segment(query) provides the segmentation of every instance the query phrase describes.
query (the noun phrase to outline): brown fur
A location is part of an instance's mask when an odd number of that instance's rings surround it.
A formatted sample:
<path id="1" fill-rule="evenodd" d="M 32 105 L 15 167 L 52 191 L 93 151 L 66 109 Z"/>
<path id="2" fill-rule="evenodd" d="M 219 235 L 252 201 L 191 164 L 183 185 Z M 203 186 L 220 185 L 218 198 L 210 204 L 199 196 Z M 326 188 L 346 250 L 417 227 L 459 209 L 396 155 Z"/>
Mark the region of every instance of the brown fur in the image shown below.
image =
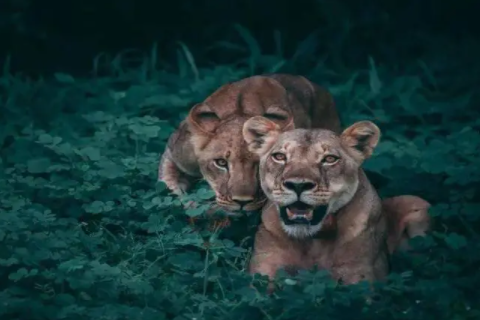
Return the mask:
<path id="1" fill-rule="evenodd" d="M 384 212 L 387 218 L 389 234 L 388 237 L 388 242 L 389 252 L 392 253 L 397 250 L 410 251 L 411 249 L 408 243 L 409 239 L 419 236 L 424 236 L 431 228 L 431 218 L 428 211 L 431 206 L 428 202 L 423 199 L 416 196 L 408 195 L 404 195 L 385 199 L 382 203 Z"/>
<path id="2" fill-rule="evenodd" d="M 361 168 L 362 162 L 370 156 L 380 137 L 380 131 L 377 126 L 368 121 L 358 122 L 347 128 L 340 136 L 331 131 L 318 129 L 312 130 L 299 129 L 282 133 L 269 120 L 262 117 L 254 117 L 244 124 L 244 137 L 252 151 L 257 152 L 260 158 L 260 167 L 261 186 L 269 201 L 262 211 L 262 223 L 257 231 L 250 268 L 250 273 L 262 273 L 272 279 L 278 269 L 283 267 L 291 271 L 302 269 L 310 269 L 315 266 L 329 270 L 334 278 L 341 280 L 347 284 L 365 280 L 372 281 L 384 279 L 388 272 L 387 223 L 379 197 Z M 326 234 L 321 231 L 322 222 L 333 217 L 336 222 L 334 233 Z M 310 222 L 301 225 L 291 224 L 290 216 L 293 212 L 300 212 Z M 326 206 L 326 214 L 322 219 L 310 210 Z M 302 211 L 293 206 L 298 201 L 311 205 L 310 209 Z M 295 182 L 298 189 L 294 192 Z M 283 211 L 288 217 L 279 213 Z M 333 163 L 324 162 L 330 159 Z"/>
<path id="3" fill-rule="evenodd" d="M 258 157 L 247 150 L 241 131 L 246 120 L 252 116 L 262 115 L 272 120 L 282 130 L 294 128 L 324 128 L 340 132 L 340 122 L 332 97 L 326 90 L 300 76 L 274 74 L 266 76 L 255 76 L 224 85 L 207 98 L 204 102 L 194 106 L 186 119 L 169 139 L 166 150 L 160 162 L 158 179 L 165 182 L 168 188 L 175 194 L 184 194 L 199 179 L 205 179 L 216 193 L 216 203 L 231 212 L 240 210 L 251 211 L 259 209 L 264 205 L 265 201 L 258 179 Z M 215 159 L 226 160 L 227 168 L 222 168 L 215 164 Z M 238 203 L 245 202 L 243 207 Z"/>
<path id="4" fill-rule="evenodd" d="M 431 230 L 432 224 L 432 220 L 429 214 L 430 203 L 420 197 L 411 195 L 402 195 L 384 199 L 382 202 L 382 209 L 387 220 L 388 230 L 388 240 L 387 242 L 390 254 L 398 250 L 408 252 L 412 254 L 412 250 L 409 244 L 410 239 L 419 236 L 424 236 Z M 336 228 L 336 219 L 332 216 L 327 216 L 322 223 L 321 233 L 335 232 Z"/>

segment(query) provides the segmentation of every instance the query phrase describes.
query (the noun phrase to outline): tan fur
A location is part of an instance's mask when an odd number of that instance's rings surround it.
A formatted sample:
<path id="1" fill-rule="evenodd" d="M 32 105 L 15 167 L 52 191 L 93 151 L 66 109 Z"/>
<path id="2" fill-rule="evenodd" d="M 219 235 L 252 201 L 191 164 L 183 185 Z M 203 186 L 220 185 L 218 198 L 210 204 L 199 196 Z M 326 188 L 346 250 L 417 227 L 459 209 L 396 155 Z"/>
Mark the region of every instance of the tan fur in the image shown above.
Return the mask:
<path id="1" fill-rule="evenodd" d="M 175 194 L 180 195 L 185 193 L 190 187 L 195 180 L 199 180 L 202 178 L 196 157 L 193 152 L 193 148 L 191 144 L 191 133 L 188 129 L 188 124 L 184 121 L 174 133 L 169 138 L 166 149 L 161 158 L 158 173 L 158 180 L 163 181 L 170 190 Z"/>
<path id="2" fill-rule="evenodd" d="M 301 269 L 310 269 L 316 266 L 330 271 L 333 277 L 349 284 L 364 280 L 372 281 L 384 279 L 389 270 L 387 240 L 387 223 L 379 197 L 361 168 L 362 162 L 370 156 L 380 137 L 380 131 L 376 125 L 367 121 L 358 122 L 347 128 L 339 135 L 331 131 L 319 129 L 310 130 L 298 129 L 281 133 L 269 120 L 262 117 L 254 117 L 244 124 L 244 137 L 248 144 L 257 151 L 260 158 L 259 170 L 262 189 L 269 200 L 262 212 L 262 221 L 255 238 L 254 251 L 250 265 L 250 273 L 262 273 L 272 279 L 278 269 L 283 267 L 290 271 Z M 298 200 L 317 209 L 325 207 L 325 216 L 318 215 L 309 209 L 301 211 L 294 205 Z M 309 218 L 307 224 L 291 224 L 290 216 L 292 211 Z M 337 225 L 331 234 L 322 231 L 322 224 L 333 217 Z"/>
<path id="3" fill-rule="evenodd" d="M 389 234 L 388 237 L 388 242 L 389 252 L 392 253 L 397 250 L 410 251 L 411 249 L 408 243 L 409 239 L 419 236 L 424 236 L 431 228 L 431 218 L 428 211 L 431 206 L 428 202 L 423 199 L 416 196 L 408 195 L 403 195 L 385 199 L 382 203 L 384 212 L 387 218 Z"/>
<path id="4" fill-rule="evenodd" d="M 294 128 L 324 128 L 340 132 L 340 122 L 332 97 L 326 90 L 300 76 L 274 74 L 266 76 L 254 76 L 222 86 L 203 102 L 193 107 L 187 118 L 169 139 L 167 147 L 160 162 L 158 179 L 165 182 L 168 188 L 175 194 L 184 194 L 198 179 L 205 179 L 216 193 L 216 203 L 231 212 L 241 210 L 250 211 L 259 209 L 266 203 L 258 179 L 258 156 L 248 151 L 242 136 L 243 125 L 248 118 L 258 115 L 262 115 L 272 120 L 280 130 L 288 130 Z M 215 159 L 224 159 L 228 162 L 227 168 L 219 168 L 215 163 Z M 238 203 L 244 201 L 243 207 Z"/>

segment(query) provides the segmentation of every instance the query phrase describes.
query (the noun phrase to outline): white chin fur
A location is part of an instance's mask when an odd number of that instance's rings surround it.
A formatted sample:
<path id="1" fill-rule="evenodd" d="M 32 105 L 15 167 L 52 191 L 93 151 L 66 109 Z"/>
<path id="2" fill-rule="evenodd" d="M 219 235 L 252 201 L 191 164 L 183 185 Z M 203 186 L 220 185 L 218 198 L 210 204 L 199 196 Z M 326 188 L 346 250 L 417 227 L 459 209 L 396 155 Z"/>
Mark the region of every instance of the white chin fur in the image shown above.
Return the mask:
<path id="1" fill-rule="evenodd" d="M 320 231 L 322 224 L 322 222 L 316 225 L 286 225 L 282 220 L 282 227 L 283 229 L 288 235 L 289 236 L 293 238 L 308 238 L 313 236 Z"/>
<path id="2" fill-rule="evenodd" d="M 357 190 L 359 183 L 357 179 L 354 184 L 342 192 L 337 192 L 341 194 L 340 195 L 330 200 L 327 212 L 325 216 L 319 224 L 315 225 L 286 225 L 283 221 L 281 222 L 282 228 L 290 237 L 302 239 L 314 236 L 314 235 L 320 231 L 326 216 L 330 214 L 339 210 L 349 202 L 350 202 Z M 283 203 L 280 205 L 287 205 L 294 202 L 289 199 Z M 310 205 L 310 201 L 308 199 L 299 199 L 306 203 Z M 277 209 L 278 211 L 278 204 Z"/>

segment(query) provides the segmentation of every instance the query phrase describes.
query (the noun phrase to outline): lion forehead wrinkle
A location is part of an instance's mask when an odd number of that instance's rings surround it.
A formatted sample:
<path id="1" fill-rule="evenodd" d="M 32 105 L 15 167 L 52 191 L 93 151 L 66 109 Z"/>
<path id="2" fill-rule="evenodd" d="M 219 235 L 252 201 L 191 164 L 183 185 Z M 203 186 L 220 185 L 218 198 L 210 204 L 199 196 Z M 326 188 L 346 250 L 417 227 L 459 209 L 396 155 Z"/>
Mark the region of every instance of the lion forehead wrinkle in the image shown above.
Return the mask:
<path id="1" fill-rule="evenodd" d="M 253 162 L 255 159 L 251 153 L 245 151 L 240 149 L 241 150 L 234 150 L 231 154 L 231 158 L 237 162 L 243 165 L 245 165 Z"/>
<path id="2" fill-rule="evenodd" d="M 320 148 L 320 151 L 324 152 L 328 152 L 330 148 L 330 146 L 328 144 L 324 143 L 320 143 L 319 150 Z"/>
<path id="3" fill-rule="evenodd" d="M 287 142 L 283 144 L 283 149 L 286 151 L 291 152 L 297 149 L 300 145 L 298 142 L 294 141 L 287 141 Z"/>
<path id="4" fill-rule="evenodd" d="M 326 154 L 332 152 L 332 150 L 331 146 L 325 143 L 316 143 L 318 144 L 314 144 L 311 149 L 312 153 L 312 156 L 316 158 L 318 157 L 322 157 Z"/>
<path id="5" fill-rule="evenodd" d="M 313 138 L 313 136 L 312 131 L 307 131 L 304 136 L 304 140 L 303 140 L 304 142 L 307 146 L 312 144 Z"/>
<path id="6" fill-rule="evenodd" d="M 313 164 L 311 165 L 317 164 L 323 156 L 325 152 L 325 151 L 322 150 L 314 147 L 310 147 L 312 148 L 308 148 L 306 153 L 305 155 L 305 159 L 306 159 Z"/>

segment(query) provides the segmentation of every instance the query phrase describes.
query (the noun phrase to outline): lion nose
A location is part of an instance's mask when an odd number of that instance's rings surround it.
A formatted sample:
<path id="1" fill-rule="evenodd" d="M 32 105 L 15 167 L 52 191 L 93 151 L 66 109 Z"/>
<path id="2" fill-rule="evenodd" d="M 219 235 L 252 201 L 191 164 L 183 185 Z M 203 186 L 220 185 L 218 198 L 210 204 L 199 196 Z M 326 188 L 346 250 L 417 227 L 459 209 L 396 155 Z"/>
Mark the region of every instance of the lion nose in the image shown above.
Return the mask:
<path id="1" fill-rule="evenodd" d="M 253 202 L 254 198 L 252 197 L 235 197 L 231 199 L 236 203 L 239 204 L 241 208 L 245 207 L 247 205 L 252 202 Z"/>
<path id="2" fill-rule="evenodd" d="M 299 197 L 301 193 L 302 193 L 306 191 L 314 189 L 316 187 L 316 183 L 306 180 L 295 180 L 291 179 L 293 180 L 285 180 L 283 183 L 284 187 L 289 190 L 294 191 Z"/>

